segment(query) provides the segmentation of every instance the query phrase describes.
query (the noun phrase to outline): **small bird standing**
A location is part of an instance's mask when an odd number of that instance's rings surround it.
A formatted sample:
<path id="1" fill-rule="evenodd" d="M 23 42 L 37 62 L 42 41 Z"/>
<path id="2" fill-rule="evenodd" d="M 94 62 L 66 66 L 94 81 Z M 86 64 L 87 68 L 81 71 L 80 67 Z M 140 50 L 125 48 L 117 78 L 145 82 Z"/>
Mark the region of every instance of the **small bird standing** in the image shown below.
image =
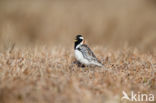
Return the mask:
<path id="1" fill-rule="evenodd" d="M 103 66 L 100 62 L 96 57 L 89 47 L 85 44 L 84 43 L 84 39 L 82 35 L 77 35 L 75 40 L 74 51 L 75 52 L 75 56 L 77 60 L 78 61 L 82 64 L 87 65 L 91 65 L 98 66 L 102 67 Z"/>

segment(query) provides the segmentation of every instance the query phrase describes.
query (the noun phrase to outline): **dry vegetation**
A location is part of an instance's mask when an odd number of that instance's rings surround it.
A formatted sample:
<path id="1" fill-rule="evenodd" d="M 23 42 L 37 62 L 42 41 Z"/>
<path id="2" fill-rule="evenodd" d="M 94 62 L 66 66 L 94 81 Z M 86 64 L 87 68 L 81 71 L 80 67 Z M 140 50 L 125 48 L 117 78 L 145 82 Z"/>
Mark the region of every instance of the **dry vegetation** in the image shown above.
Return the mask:
<path id="1" fill-rule="evenodd" d="M 90 68 L 88 67 L 84 68 L 80 68 L 71 63 L 74 61 L 73 52 L 72 50 L 66 49 L 60 47 L 52 48 L 52 49 L 45 47 L 37 47 L 34 49 L 29 48 L 21 49 L 14 49 L 11 53 L 7 52 L 1 53 L 0 56 L 0 99 L 1 103 L 118 103 L 123 102 L 119 99 L 122 97 L 122 92 L 123 90 L 128 92 L 132 91 L 144 93 L 152 93 L 156 95 L 156 57 L 152 54 L 147 54 L 141 53 L 136 49 L 132 49 L 126 48 L 121 50 L 113 51 L 112 50 L 99 47 L 94 48 L 93 50 L 102 61 L 105 66 L 108 70 L 103 69 L 105 68 Z"/>
<path id="2" fill-rule="evenodd" d="M 156 51 L 155 47 L 156 41 L 156 2 L 153 0 L 119 0 L 77 1 L 65 0 L 59 1 L 48 1 L 46 2 L 42 0 L 35 1 L 17 0 L 13 1 L 5 0 L 1 0 L 0 3 L 0 77 L 0 103 L 130 103 L 127 101 L 121 101 L 122 93 L 123 90 L 129 93 L 132 91 L 143 93 L 153 93 L 156 97 Z M 73 39 L 77 33 L 83 33 L 88 42 L 89 45 L 108 70 L 96 67 L 94 68 L 89 67 L 83 68 L 78 67 L 73 63 L 74 59 L 73 48 Z"/>

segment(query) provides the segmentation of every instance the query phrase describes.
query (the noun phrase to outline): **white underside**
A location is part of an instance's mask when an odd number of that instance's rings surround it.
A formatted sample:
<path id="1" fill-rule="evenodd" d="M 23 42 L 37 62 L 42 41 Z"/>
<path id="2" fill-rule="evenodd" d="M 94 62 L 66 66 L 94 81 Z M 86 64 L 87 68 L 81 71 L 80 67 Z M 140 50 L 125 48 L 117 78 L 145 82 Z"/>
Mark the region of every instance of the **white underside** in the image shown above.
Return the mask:
<path id="1" fill-rule="evenodd" d="M 91 61 L 93 62 L 90 62 L 86 59 L 84 58 L 82 54 L 79 50 L 75 50 L 75 56 L 78 61 L 83 64 L 88 65 L 94 65 L 101 66 L 103 65 L 99 63 L 94 61 L 95 62 Z"/>
<path id="2" fill-rule="evenodd" d="M 76 50 L 75 51 L 75 56 L 78 61 L 83 64 L 90 65 L 90 62 L 86 59 L 85 59 L 80 51 Z"/>

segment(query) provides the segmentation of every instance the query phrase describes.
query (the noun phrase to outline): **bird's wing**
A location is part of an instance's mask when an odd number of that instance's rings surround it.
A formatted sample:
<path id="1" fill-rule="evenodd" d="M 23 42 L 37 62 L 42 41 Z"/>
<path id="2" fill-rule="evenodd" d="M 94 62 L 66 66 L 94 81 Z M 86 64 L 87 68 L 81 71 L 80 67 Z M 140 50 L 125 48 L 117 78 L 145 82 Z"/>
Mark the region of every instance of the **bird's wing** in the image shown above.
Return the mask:
<path id="1" fill-rule="evenodd" d="M 78 48 L 82 53 L 84 57 L 85 58 L 90 61 L 95 61 L 99 62 L 94 54 L 91 50 L 87 45 L 84 44 L 82 45 Z"/>

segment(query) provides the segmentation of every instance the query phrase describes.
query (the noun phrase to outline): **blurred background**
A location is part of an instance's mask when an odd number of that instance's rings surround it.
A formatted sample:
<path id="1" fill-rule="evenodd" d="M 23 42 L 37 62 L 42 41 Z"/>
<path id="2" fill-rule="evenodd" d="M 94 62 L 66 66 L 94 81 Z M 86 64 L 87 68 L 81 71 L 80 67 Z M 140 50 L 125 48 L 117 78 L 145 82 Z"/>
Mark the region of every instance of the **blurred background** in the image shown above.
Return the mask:
<path id="1" fill-rule="evenodd" d="M 156 40 L 156 0 L 78 0 L 80 1 L 72 0 L 39 0 L 16 0 L 12 1 L 6 0 L 1 0 L 0 3 L 0 50 L 6 50 L 12 43 L 16 43 L 16 45 L 26 46 L 27 45 L 31 45 L 50 44 L 50 46 L 62 45 L 63 46 L 69 46 L 73 45 L 73 40 L 76 34 L 83 34 L 85 38 L 86 38 L 90 45 L 96 45 L 104 47 L 123 47 L 124 45 L 128 45 L 134 47 L 140 48 L 146 50 L 151 50 L 155 48 Z"/>

